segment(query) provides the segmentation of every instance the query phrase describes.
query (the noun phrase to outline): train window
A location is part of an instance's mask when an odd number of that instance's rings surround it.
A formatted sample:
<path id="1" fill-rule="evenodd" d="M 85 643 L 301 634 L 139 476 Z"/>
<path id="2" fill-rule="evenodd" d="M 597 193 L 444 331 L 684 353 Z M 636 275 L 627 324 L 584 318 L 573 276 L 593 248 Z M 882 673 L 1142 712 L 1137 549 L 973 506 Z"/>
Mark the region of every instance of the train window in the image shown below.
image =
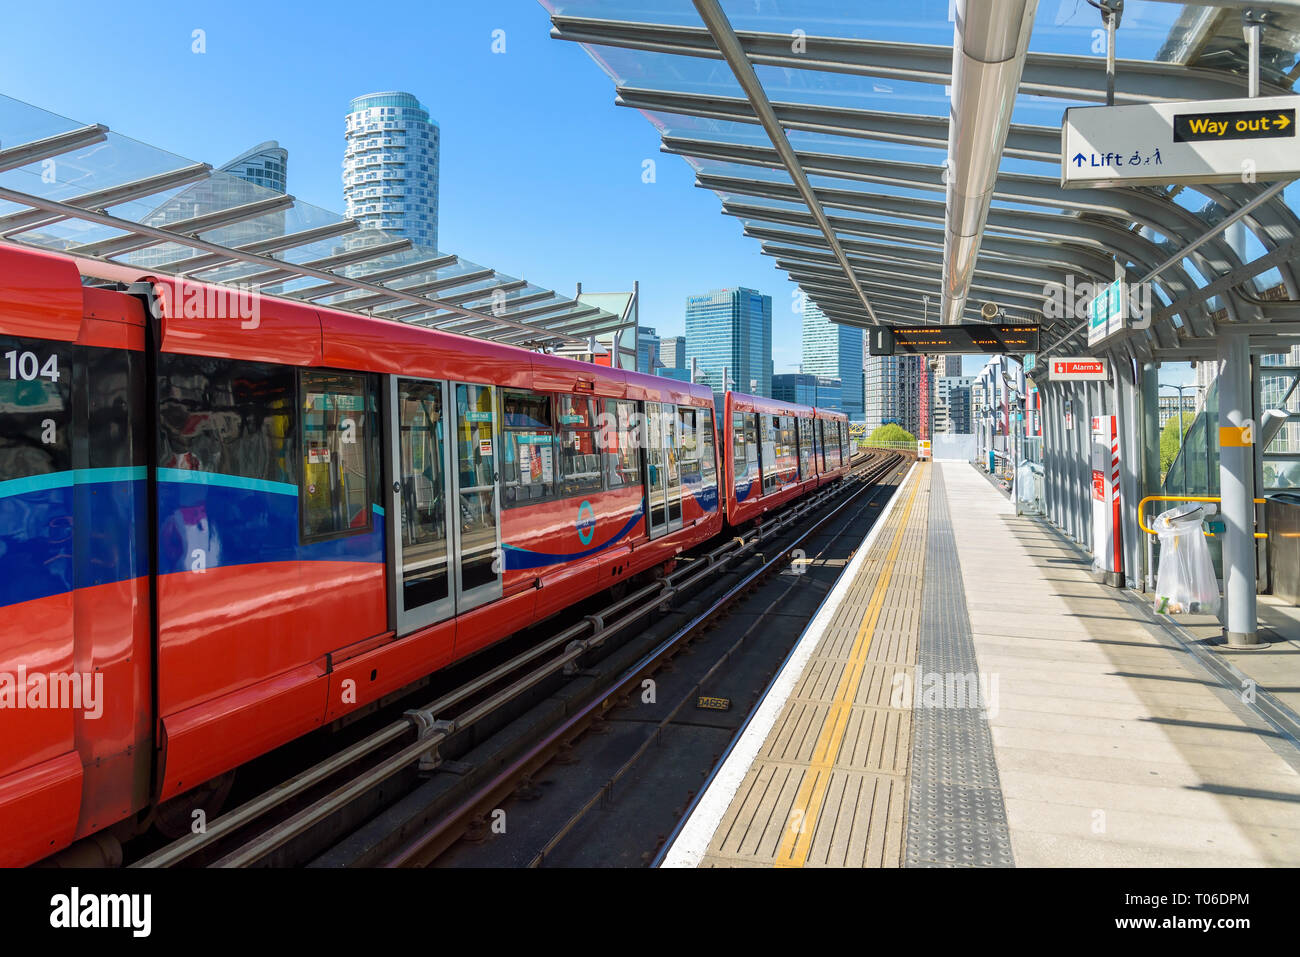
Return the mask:
<path id="1" fill-rule="evenodd" d="M 841 445 L 841 460 L 843 465 L 849 465 L 851 458 L 851 449 L 849 433 L 849 424 L 846 422 L 839 422 Z"/>
<path id="2" fill-rule="evenodd" d="M 370 452 L 374 407 L 373 390 L 364 375 L 301 370 L 300 375 L 300 399 L 303 412 L 302 475 L 302 533 L 305 540 L 369 529 L 372 523 L 371 509 Z"/>
<path id="3" fill-rule="evenodd" d="M 751 484 L 760 477 L 757 417 L 755 413 L 733 413 L 732 431 L 733 435 L 733 463 L 736 493 L 742 499 L 748 494 Z"/>
<path id="4" fill-rule="evenodd" d="M 716 468 L 717 464 L 715 446 L 715 440 L 712 408 L 696 408 L 696 421 L 699 438 L 702 480 L 706 490 L 716 487 Z"/>
<path id="5" fill-rule="evenodd" d="M 549 396 L 504 389 L 502 398 L 503 412 L 501 488 L 503 507 L 519 506 L 542 500 L 553 495 L 555 490 L 554 441 L 552 418 L 552 404 Z"/>
<path id="6" fill-rule="evenodd" d="M 598 444 L 603 449 L 607 484 L 610 489 L 632 486 L 640 486 L 642 482 L 639 451 L 643 443 L 640 433 L 640 419 L 635 401 L 607 400 L 602 418 Z"/>
<path id="7" fill-rule="evenodd" d="M 796 480 L 798 475 L 798 459 L 796 419 L 792 416 L 773 416 L 775 440 L 775 456 L 778 487 Z"/>
<path id="8" fill-rule="evenodd" d="M 560 483 L 559 494 L 569 495 L 602 489 L 602 475 L 597 443 L 596 420 L 593 399 L 569 395 L 557 396 L 559 432 Z"/>
<path id="9" fill-rule="evenodd" d="M 7 356 L 0 366 L 0 407 L 4 410 L 5 426 L 0 435 L 0 481 L 65 471 L 72 468 L 70 434 L 72 424 L 73 348 L 70 344 L 41 340 L 0 337 L 0 350 Z"/>
<path id="10" fill-rule="evenodd" d="M 798 418 L 799 467 L 801 480 L 806 480 L 812 477 L 814 473 L 813 460 L 812 425 L 813 421 L 807 418 Z"/>
<path id="11" fill-rule="evenodd" d="M 292 367 L 163 353 L 158 356 L 158 385 L 159 431 L 158 464 L 160 468 L 217 473 L 297 486 L 297 436 L 295 428 L 295 374 Z"/>
<path id="12" fill-rule="evenodd" d="M 702 478 L 700 441 L 697 426 L 697 411 L 690 407 L 679 407 L 677 411 L 679 444 L 679 460 L 682 484 L 695 490 Z"/>

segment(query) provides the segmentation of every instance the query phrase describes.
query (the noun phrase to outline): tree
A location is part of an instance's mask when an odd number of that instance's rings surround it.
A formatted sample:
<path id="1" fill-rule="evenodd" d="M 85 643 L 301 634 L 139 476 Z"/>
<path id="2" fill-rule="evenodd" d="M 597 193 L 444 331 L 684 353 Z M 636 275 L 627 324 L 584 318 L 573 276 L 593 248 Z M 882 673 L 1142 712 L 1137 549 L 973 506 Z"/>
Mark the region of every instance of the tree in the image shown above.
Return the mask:
<path id="1" fill-rule="evenodd" d="M 866 445 L 874 445 L 890 443 L 916 443 L 916 437 L 895 423 L 888 423 L 873 430 L 866 440 Z"/>
<path id="2" fill-rule="evenodd" d="M 1161 431 L 1160 440 L 1160 452 L 1161 472 L 1162 476 L 1168 472 L 1178 454 L 1180 446 L 1180 441 L 1178 433 L 1178 423 L 1181 418 L 1184 441 L 1187 432 L 1195 420 L 1195 414 L 1190 412 L 1184 412 L 1170 417 Z"/>

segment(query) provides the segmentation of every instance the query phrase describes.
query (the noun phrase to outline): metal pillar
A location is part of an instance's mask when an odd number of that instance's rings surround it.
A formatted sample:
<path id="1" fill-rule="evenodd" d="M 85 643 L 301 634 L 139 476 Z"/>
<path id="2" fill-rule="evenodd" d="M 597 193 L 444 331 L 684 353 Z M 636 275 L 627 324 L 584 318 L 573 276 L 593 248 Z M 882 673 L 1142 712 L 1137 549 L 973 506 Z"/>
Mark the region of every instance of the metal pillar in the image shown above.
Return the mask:
<path id="1" fill-rule="evenodd" d="M 1251 420 L 1256 423 L 1262 422 L 1263 408 L 1261 398 L 1262 379 L 1261 372 L 1261 356 L 1251 355 Z M 1267 547 L 1267 539 L 1254 539 L 1256 562 L 1256 593 L 1267 591 L 1269 578 Z M 1264 497 L 1263 454 L 1266 448 L 1261 444 L 1252 444 L 1250 451 L 1253 464 L 1253 475 L 1252 497 Z M 1252 501 L 1252 512 L 1256 519 L 1257 528 L 1266 529 L 1265 505 L 1255 505 Z"/>
<path id="2" fill-rule="evenodd" d="M 1134 368 L 1131 360 L 1122 364 L 1117 360 L 1112 364 L 1115 371 L 1120 461 L 1121 528 L 1116 531 L 1121 535 L 1125 579 L 1128 587 L 1137 589 L 1143 581 L 1141 556 L 1144 552 L 1143 534 L 1137 523 L 1137 504 L 1142 496 L 1142 434 L 1138 411 L 1139 390 L 1134 379 Z"/>
<path id="3" fill-rule="evenodd" d="M 1162 494 L 1160 469 L 1159 380 L 1159 365 L 1154 363 L 1147 363 L 1142 367 L 1140 396 L 1141 408 L 1140 428 L 1142 461 L 1141 496 Z M 1142 556 L 1141 583 L 1142 590 L 1147 590 L 1148 584 L 1154 582 L 1154 569 L 1150 567 L 1151 543 L 1144 541 L 1139 550 Z M 1144 538 L 1151 538 L 1145 533 L 1140 533 Z"/>
<path id="4" fill-rule="evenodd" d="M 1042 460 L 1044 475 L 1044 500 L 1047 517 L 1050 522 L 1057 525 L 1055 483 L 1056 468 L 1054 442 L 1053 417 L 1056 412 L 1055 390 L 1045 384 L 1039 391 L 1041 407 L 1043 442 Z"/>
<path id="5" fill-rule="evenodd" d="M 1225 639 L 1227 647 L 1254 647 L 1258 645 L 1256 597 L 1256 553 L 1254 536 L 1254 446 L 1244 444 L 1247 429 L 1253 431 L 1251 369 L 1248 333 L 1220 327 L 1218 338 L 1219 354 L 1222 364 L 1219 381 L 1220 473 L 1221 511 L 1226 524 L 1223 549 Z"/>
<path id="6" fill-rule="evenodd" d="M 1083 395 L 1083 414 L 1080 421 L 1076 422 L 1077 468 L 1077 497 L 1080 507 L 1078 518 L 1080 543 L 1090 552 L 1092 546 L 1091 507 L 1091 418 L 1097 414 L 1094 396 L 1094 386 L 1090 383 L 1084 383 L 1082 391 Z"/>

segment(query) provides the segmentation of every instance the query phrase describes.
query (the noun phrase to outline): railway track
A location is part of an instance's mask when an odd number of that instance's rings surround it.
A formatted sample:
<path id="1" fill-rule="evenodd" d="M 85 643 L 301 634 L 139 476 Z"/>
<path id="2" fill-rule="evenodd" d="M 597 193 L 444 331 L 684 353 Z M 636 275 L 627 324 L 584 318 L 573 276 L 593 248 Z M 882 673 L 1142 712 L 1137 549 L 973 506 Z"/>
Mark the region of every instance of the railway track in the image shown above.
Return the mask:
<path id="1" fill-rule="evenodd" d="M 433 862 L 467 832 L 473 832 L 505 797 L 529 786 L 530 778 L 604 720 L 606 714 L 756 585 L 789 565 L 792 553 L 828 523 L 845 516 L 879 480 L 897 469 L 901 455 L 869 453 L 844 482 L 804 498 L 751 530 L 687 557 L 674 572 L 640 587 L 398 719 L 176 841 L 133 863 L 134 867 L 196 866 L 237 867 L 298 864 L 420 866 Z M 536 865 L 588 815 L 595 804 L 645 756 L 643 746 L 531 861 Z M 724 655 L 709 672 L 714 676 L 729 658 Z M 664 724 L 686 706 L 683 697 Z M 530 709 L 520 710 L 520 703 L 539 698 Z"/>

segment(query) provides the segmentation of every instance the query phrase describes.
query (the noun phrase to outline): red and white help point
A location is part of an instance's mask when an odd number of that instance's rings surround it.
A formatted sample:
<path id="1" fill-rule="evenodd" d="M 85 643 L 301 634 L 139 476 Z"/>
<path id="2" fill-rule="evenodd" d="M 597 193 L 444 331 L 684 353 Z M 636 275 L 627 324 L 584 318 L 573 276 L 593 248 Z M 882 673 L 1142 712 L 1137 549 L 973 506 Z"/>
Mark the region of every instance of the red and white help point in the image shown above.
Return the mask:
<path id="1" fill-rule="evenodd" d="M 1120 524 L 1120 492 L 1119 447 L 1116 415 L 1092 417 L 1092 498 L 1094 569 L 1101 572 L 1106 583 L 1119 588 L 1123 584 Z"/>

